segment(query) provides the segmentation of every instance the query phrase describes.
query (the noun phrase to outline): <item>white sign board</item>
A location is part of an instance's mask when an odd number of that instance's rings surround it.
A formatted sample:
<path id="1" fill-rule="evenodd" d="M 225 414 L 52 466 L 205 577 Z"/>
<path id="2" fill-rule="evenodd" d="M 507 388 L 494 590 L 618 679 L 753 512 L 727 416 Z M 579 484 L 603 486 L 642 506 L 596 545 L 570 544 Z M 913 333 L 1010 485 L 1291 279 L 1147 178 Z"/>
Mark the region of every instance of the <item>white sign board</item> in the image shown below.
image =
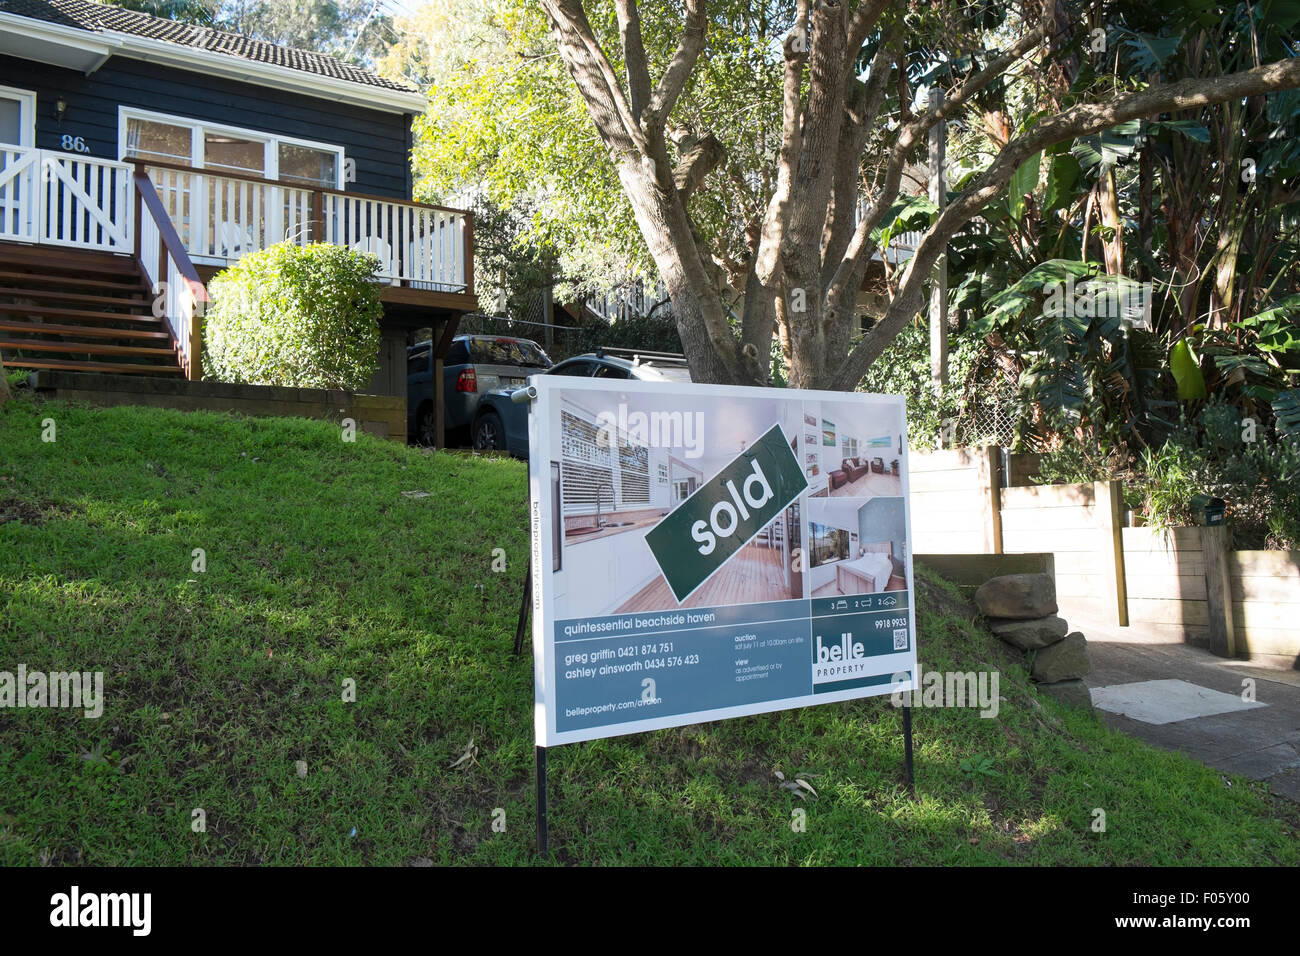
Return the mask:
<path id="1" fill-rule="evenodd" d="M 539 376 L 529 418 L 536 743 L 545 746 L 913 689 L 917 670 L 904 402 L 898 396 Z"/>

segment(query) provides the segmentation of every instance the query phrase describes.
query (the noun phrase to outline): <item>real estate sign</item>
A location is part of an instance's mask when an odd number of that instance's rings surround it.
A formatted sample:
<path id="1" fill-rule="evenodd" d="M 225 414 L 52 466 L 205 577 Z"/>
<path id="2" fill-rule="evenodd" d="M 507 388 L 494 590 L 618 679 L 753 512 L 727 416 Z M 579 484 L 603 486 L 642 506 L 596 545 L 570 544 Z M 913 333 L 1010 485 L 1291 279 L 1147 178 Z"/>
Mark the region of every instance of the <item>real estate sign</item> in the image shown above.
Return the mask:
<path id="1" fill-rule="evenodd" d="M 904 405 L 898 396 L 566 378 L 538 375 L 530 416 L 536 740 L 544 746 L 912 689 L 917 669 Z"/>

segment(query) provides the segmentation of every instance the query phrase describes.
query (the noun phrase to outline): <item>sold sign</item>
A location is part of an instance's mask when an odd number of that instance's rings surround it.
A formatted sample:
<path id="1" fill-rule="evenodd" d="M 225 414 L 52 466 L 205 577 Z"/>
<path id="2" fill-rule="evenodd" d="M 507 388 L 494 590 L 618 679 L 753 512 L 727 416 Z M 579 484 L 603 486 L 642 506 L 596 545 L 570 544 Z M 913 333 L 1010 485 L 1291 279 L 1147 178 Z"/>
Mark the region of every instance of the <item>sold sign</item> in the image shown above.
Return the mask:
<path id="1" fill-rule="evenodd" d="M 700 488 L 647 534 L 645 539 L 679 603 L 689 596 L 789 505 L 807 486 L 807 480 L 779 425 L 774 425 L 771 429 Z"/>

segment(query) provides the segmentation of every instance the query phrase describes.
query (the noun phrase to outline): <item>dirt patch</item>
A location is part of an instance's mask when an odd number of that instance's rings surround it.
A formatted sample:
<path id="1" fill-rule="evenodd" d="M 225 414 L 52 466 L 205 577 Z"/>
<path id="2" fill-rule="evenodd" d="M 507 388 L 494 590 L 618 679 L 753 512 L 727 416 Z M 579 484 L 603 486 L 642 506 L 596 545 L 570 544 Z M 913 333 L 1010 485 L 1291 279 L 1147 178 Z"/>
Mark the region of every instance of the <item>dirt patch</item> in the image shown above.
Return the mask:
<path id="1" fill-rule="evenodd" d="M 41 526 L 51 519 L 66 516 L 73 513 L 72 509 L 50 503 L 40 504 L 14 499 L 0 499 L 0 524 L 11 522 L 36 526 Z"/>

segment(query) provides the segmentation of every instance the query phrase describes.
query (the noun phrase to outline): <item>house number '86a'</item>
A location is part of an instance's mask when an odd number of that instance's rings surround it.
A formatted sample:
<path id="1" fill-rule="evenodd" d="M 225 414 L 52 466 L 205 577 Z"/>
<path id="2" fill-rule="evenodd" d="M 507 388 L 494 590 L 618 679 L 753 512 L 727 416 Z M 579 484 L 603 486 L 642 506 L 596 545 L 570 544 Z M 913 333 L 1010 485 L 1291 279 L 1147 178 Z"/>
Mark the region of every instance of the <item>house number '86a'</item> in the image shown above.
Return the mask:
<path id="1" fill-rule="evenodd" d="M 66 151 L 70 151 L 78 153 L 86 153 L 90 152 L 90 148 L 85 142 L 83 136 L 75 136 L 68 134 L 61 136 L 61 148 Z"/>

